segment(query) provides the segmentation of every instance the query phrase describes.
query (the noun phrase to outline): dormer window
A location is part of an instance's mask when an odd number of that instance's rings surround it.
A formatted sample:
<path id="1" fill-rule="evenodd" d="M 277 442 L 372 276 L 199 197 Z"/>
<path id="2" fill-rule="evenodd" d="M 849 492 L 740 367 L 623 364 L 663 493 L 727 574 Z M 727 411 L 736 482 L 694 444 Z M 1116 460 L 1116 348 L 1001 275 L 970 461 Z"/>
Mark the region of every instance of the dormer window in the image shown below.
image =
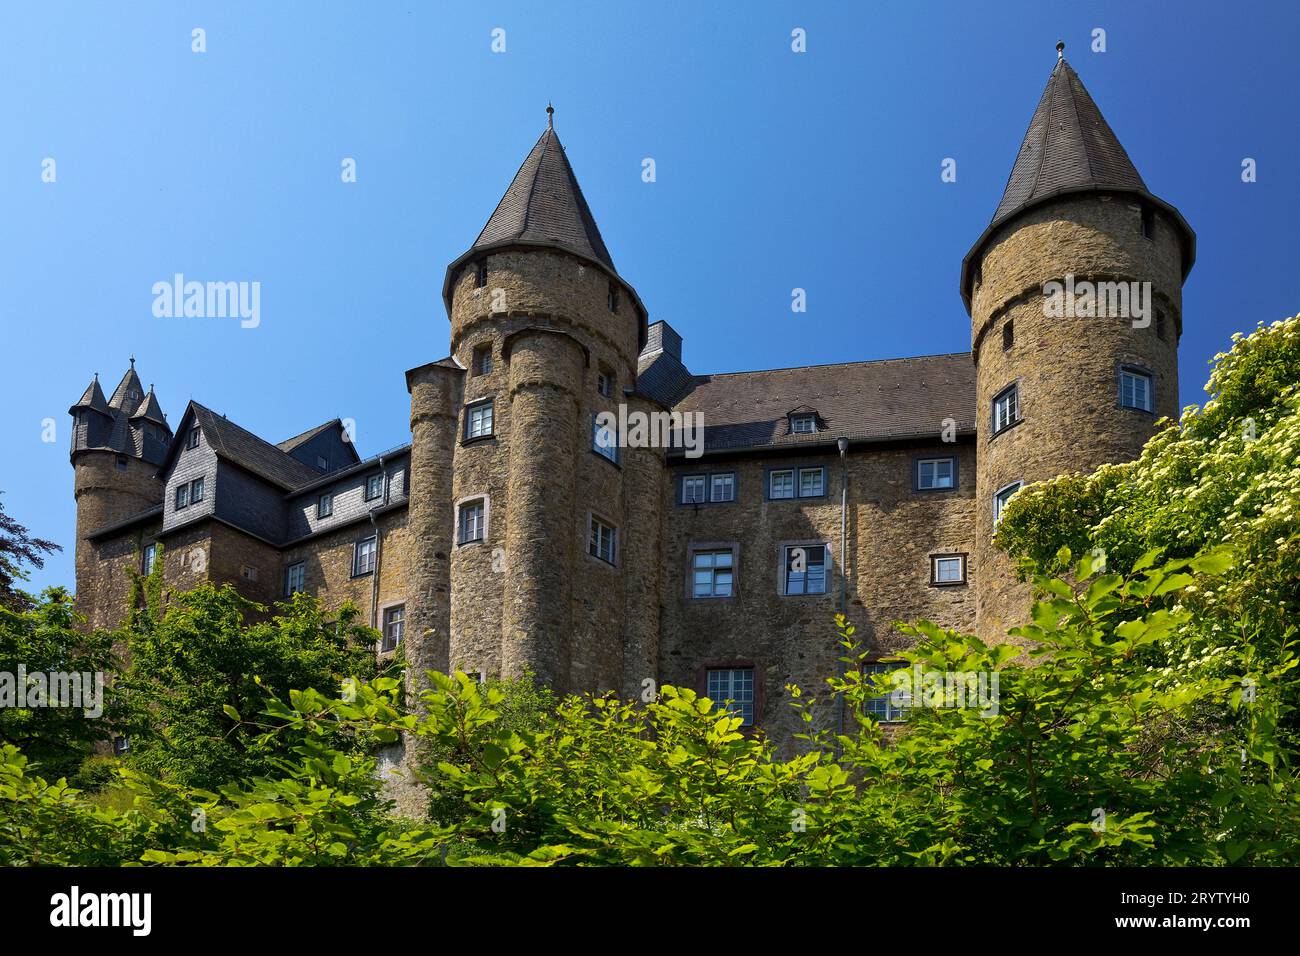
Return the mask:
<path id="1" fill-rule="evenodd" d="M 817 429 L 817 422 L 815 413 L 802 413 L 790 416 L 790 434 L 808 434 L 815 433 Z"/>

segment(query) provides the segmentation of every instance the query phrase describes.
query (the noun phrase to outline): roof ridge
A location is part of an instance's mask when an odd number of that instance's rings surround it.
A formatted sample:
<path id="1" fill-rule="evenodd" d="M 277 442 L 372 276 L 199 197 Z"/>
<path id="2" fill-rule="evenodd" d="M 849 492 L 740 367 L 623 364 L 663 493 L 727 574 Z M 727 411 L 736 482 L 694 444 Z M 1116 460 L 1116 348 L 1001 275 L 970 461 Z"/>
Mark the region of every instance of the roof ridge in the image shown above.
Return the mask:
<path id="1" fill-rule="evenodd" d="M 1082 143 L 1084 139 L 1083 126 L 1079 114 L 1079 108 L 1078 99 L 1075 94 L 1072 78 L 1077 80 L 1082 88 L 1082 81 L 1063 58 L 1059 61 L 1065 66 L 1065 79 L 1069 95 L 1070 106 L 1074 116 L 1075 131 Z M 1089 181 L 1095 181 L 1096 177 L 1093 166 L 1091 150 L 1085 147 L 1081 151 L 1087 168 Z M 1117 145 L 1122 146 L 1115 137 Z M 1097 111 L 1100 117 L 1099 107 Z"/>
<path id="2" fill-rule="evenodd" d="M 731 372 L 701 373 L 694 374 L 691 378 L 714 378 L 727 375 L 747 375 L 785 371 L 798 371 L 807 369 L 828 368 L 840 366 L 880 364 L 935 358 L 945 358 L 972 355 L 970 351 L 960 352 L 934 353 L 912 356 L 906 356 L 878 359 L 868 359 L 839 362 L 780 367 L 765 369 L 740 370 Z"/>

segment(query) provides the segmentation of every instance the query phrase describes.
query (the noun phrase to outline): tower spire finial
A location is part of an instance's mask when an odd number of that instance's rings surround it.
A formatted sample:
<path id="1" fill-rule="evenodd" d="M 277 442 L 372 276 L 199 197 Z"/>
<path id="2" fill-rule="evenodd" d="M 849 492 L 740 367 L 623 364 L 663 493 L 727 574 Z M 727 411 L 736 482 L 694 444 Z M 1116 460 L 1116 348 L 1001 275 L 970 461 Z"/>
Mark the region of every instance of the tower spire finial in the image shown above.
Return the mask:
<path id="1" fill-rule="evenodd" d="M 548 100 L 548 105 L 546 109 L 548 116 L 548 129 L 553 129 L 553 121 L 554 107 Z"/>
<path id="2" fill-rule="evenodd" d="M 1065 46 L 1064 40 L 1058 40 L 1056 45 L 1056 49 L 1058 56 L 1058 60 L 1063 58 L 1063 53 Z"/>
<path id="3" fill-rule="evenodd" d="M 135 363 L 135 358 L 133 355 L 129 358 L 131 369 L 134 369 Z"/>

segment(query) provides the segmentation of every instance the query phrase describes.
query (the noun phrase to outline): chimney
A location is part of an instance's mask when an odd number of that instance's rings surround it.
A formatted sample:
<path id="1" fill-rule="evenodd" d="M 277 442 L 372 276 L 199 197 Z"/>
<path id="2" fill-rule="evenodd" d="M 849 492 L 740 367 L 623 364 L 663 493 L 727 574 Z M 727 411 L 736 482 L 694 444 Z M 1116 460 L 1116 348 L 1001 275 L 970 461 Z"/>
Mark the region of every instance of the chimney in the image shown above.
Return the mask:
<path id="1" fill-rule="evenodd" d="M 642 352 L 643 357 L 661 351 L 681 362 L 682 338 L 666 321 L 660 320 L 649 325 L 646 344 Z"/>

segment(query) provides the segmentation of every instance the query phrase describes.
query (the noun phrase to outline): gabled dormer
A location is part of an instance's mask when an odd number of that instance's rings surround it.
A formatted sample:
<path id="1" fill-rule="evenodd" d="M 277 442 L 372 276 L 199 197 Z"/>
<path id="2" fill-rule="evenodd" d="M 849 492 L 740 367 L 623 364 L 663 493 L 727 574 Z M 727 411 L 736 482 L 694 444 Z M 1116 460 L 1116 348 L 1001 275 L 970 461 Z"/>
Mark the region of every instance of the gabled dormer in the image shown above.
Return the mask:
<path id="1" fill-rule="evenodd" d="M 790 410 L 787 414 L 787 434 L 792 435 L 815 434 L 828 426 L 816 410 L 810 406 L 802 405 Z"/>

